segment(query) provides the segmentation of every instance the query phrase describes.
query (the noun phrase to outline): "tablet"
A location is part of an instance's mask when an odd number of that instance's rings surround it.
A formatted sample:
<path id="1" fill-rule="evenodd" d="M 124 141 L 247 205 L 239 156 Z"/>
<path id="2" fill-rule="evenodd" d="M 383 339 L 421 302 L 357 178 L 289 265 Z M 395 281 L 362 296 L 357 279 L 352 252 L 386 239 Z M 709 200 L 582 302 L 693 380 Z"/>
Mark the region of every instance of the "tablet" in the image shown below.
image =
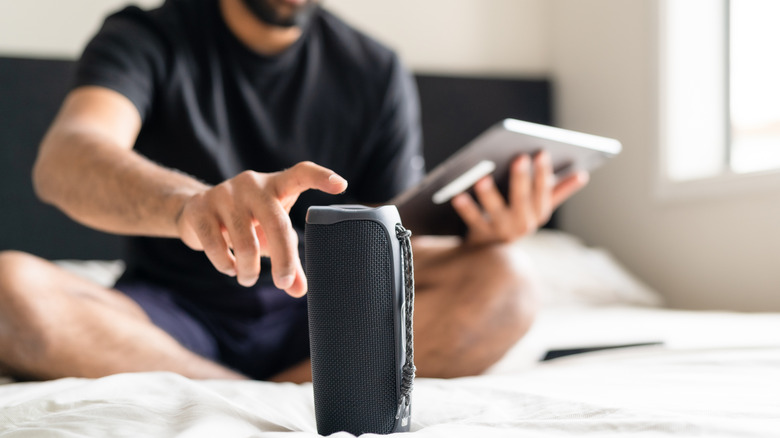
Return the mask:
<path id="1" fill-rule="evenodd" d="M 508 184 L 509 168 L 512 161 L 523 154 L 533 155 L 545 149 L 550 156 L 556 177 L 561 178 L 572 172 L 582 170 L 591 171 L 621 151 L 621 144 L 618 140 L 512 119 L 506 119 L 488 129 L 430 172 L 418 185 L 406 191 L 389 202 L 398 206 L 404 226 L 417 235 L 465 235 L 466 227 L 451 205 L 451 199 L 462 192 L 469 191 L 475 183 L 483 177 L 492 174 L 501 192 L 506 196 Z"/>

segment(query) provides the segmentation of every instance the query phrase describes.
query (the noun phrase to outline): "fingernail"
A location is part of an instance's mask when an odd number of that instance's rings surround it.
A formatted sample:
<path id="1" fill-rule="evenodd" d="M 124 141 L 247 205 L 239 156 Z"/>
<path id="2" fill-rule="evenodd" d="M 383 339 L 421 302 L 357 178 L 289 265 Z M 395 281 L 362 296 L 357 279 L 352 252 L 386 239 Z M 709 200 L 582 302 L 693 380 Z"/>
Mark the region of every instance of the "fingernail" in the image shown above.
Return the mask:
<path id="1" fill-rule="evenodd" d="M 521 161 L 521 169 L 526 171 L 530 170 L 531 165 L 531 161 L 528 156 L 523 156 L 522 160 Z"/>
<path id="2" fill-rule="evenodd" d="M 257 279 L 258 278 L 252 278 L 248 279 L 238 279 L 239 284 L 245 287 L 251 287 L 256 283 Z"/>
<path id="3" fill-rule="evenodd" d="M 279 278 L 276 286 L 280 289 L 286 289 L 292 286 L 292 285 L 294 281 L 294 276 L 292 275 L 286 275 Z"/>
<path id="4" fill-rule="evenodd" d="M 333 174 L 329 176 L 329 182 L 334 185 L 347 184 L 347 181 L 342 177 L 336 174 Z"/>
<path id="5" fill-rule="evenodd" d="M 526 156 L 524 156 L 514 162 L 512 168 L 513 172 L 522 172 L 527 170 L 529 166 L 528 165 L 528 161 Z"/>
<path id="6" fill-rule="evenodd" d="M 288 291 L 288 294 L 293 297 L 296 298 L 300 298 L 306 295 L 307 291 L 305 288 L 304 290 L 303 290 L 299 292 L 294 292 Z"/>

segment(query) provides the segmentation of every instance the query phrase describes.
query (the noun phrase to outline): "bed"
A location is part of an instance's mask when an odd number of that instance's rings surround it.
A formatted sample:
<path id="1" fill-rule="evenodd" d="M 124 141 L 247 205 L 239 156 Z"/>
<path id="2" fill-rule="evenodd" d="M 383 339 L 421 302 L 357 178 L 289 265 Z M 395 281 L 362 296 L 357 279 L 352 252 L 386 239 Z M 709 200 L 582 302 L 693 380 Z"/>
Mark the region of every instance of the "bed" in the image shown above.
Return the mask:
<path id="1" fill-rule="evenodd" d="M 747 314 L 662 309 L 659 296 L 625 271 L 606 251 L 587 247 L 571 235 L 555 231 L 543 231 L 517 245 L 517 255 L 534 259 L 546 290 L 543 310 L 529 333 L 483 376 L 446 380 L 417 378 L 413 395 L 411 436 L 428 437 L 646 436 L 773 437 L 780 429 L 780 314 Z M 170 373 L 127 373 L 96 379 L 64 379 L 47 382 L 14 382 L 8 378 L 0 387 L 0 437 L 70 437 L 74 436 L 183 437 L 317 436 L 311 384 L 282 384 L 263 382 L 195 381 Z M 122 269 L 119 263 L 63 261 L 63 267 L 108 283 Z M 602 350 L 540 361 L 550 351 L 644 343 L 648 346 Z"/>
<path id="2" fill-rule="evenodd" d="M 458 379 L 454 381 L 420 380 L 415 389 L 411 437 L 563 437 L 567 436 L 736 437 L 772 437 L 778 435 L 777 402 L 779 353 L 775 348 L 722 352 L 705 351 L 639 355 L 613 355 L 609 358 L 584 358 L 541 367 L 521 374 Z M 260 382 L 234 383 L 215 381 L 193 382 L 172 373 L 116 375 L 97 380 L 66 379 L 44 384 L 17 384 L 3 390 L 0 436 L 17 437 L 95 436 L 140 437 L 176 436 L 183 437 L 316 436 L 310 384 L 298 386 Z M 350 436 L 343 432 L 334 436 Z"/>
<path id="3" fill-rule="evenodd" d="M 418 379 L 414 385 L 411 436 L 432 437 L 642 436 L 769 437 L 780 435 L 780 314 L 746 314 L 665 309 L 659 295 L 630 274 L 610 254 L 561 231 L 545 230 L 516 244 L 515 255 L 534 262 L 544 287 L 543 308 L 531 331 L 483 376 L 447 380 Z M 75 437 L 79 436 L 180 437 L 318 436 L 314 419 L 312 386 L 261 382 L 193 381 L 171 373 L 131 373 L 96 379 L 69 378 L 46 382 L 19 382 L 0 376 L 0 437 Z M 4 206 L 0 219 L 0 249 L 23 249 L 57 261 L 65 268 L 108 285 L 122 270 L 120 240 L 75 226 L 57 212 L 36 202 L 29 186 L 29 170 L 37 143 L 64 93 L 72 65 L 69 61 L 0 58 L 0 199 Z M 474 135 L 502 114 L 550 124 L 550 83 L 544 80 L 493 80 L 419 76 L 427 143 L 451 144 Z M 443 127 L 459 117 L 456 110 L 486 119 L 457 123 L 461 133 Z M 426 149 L 427 164 L 435 164 L 452 151 Z M 600 348 L 629 344 L 642 346 L 607 349 Z M 545 357 L 590 350 L 549 360 Z"/>

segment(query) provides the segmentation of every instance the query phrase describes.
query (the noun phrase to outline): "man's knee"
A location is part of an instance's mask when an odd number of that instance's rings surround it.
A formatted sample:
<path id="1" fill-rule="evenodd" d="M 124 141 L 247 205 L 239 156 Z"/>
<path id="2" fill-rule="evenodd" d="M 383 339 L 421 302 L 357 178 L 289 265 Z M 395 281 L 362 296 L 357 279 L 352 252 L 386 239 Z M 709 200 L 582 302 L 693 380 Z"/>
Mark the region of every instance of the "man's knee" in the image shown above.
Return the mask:
<path id="1" fill-rule="evenodd" d="M 0 251 L 0 298 L 18 291 L 40 276 L 40 272 L 34 268 L 40 264 L 40 259 L 32 255 L 23 252 L 10 250 Z"/>
<path id="2" fill-rule="evenodd" d="M 462 266 L 459 270 L 459 277 L 453 292 L 459 295 L 463 295 L 465 300 L 472 304 L 474 309 L 484 311 L 487 316 L 498 316 L 504 313 L 519 316 L 525 316 L 536 311 L 536 298 L 538 290 L 535 272 L 527 262 L 511 245 L 491 245 L 468 251 L 461 262 Z M 516 321 L 515 317 L 510 321 Z"/>
<path id="3" fill-rule="evenodd" d="M 0 344 L 6 349 L 19 353 L 31 354 L 46 347 L 45 335 L 46 319 L 45 315 L 48 304 L 45 299 L 36 292 L 41 284 L 42 278 L 41 268 L 43 261 L 35 256 L 17 251 L 1 251 L 0 256 Z"/>
<path id="4" fill-rule="evenodd" d="M 435 339 L 426 348 L 429 354 L 426 374 L 441 377 L 451 377 L 481 373 L 498 360 L 529 330 L 537 311 L 537 288 L 532 269 L 509 246 L 488 246 L 468 250 L 452 261 L 451 274 L 447 286 L 433 296 L 420 298 L 436 302 L 425 304 L 431 315 L 426 315 L 421 322 Z"/>
<path id="5" fill-rule="evenodd" d="M 517 256 L 517 252 L 514 245 L 506 244 L 496 244 L 494 245 L 487 245 L 476 249 L 470 250 L 469 261 L 483 270 L 483 275 L 488 275 L 506 282 L 520 283 L 524 281 L 525 272 L 525 268 Z"/>
<path id="6" fill-rule="evenodd" d="M 473 323 L 465 325 L 485 337 L 490 337 L 493 331 L 500 331 L 512 342 L 516 341 L 528 330 L 537 310 L 537 284 L 532 271 L 509 245 L 493 245 L 476 250 L 470 256 L 469 268 L 463 273 L 466 277 L 456 292 L 464 297 L 464 302 L 469 305 L 466 311 L 473 314 Z"/>

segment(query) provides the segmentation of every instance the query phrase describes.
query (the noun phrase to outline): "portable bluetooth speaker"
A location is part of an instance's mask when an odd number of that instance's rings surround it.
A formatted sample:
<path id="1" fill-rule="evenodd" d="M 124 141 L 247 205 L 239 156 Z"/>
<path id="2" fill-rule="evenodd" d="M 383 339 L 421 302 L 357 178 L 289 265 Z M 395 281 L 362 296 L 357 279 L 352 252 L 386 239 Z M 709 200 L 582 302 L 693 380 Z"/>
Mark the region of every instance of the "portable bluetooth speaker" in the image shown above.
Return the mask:
<path id="1" fill-rule="evenodd" d="M 409 430 L 411 389 L 414 376 L 412 326 L 413 300 L 413 275 L 410 233 L 402 227 L 399 214 L 394 205 L 374 208 L 347 205 L 323 207 L 310 207 L 307 213 L 305 235 L 305 266 L 309 286 L 308 297 L 311 359 L 316 421 L 319 434 L 325 435 L 344 430 L 357 436 L 363 433 L 385 434 Z"/>

